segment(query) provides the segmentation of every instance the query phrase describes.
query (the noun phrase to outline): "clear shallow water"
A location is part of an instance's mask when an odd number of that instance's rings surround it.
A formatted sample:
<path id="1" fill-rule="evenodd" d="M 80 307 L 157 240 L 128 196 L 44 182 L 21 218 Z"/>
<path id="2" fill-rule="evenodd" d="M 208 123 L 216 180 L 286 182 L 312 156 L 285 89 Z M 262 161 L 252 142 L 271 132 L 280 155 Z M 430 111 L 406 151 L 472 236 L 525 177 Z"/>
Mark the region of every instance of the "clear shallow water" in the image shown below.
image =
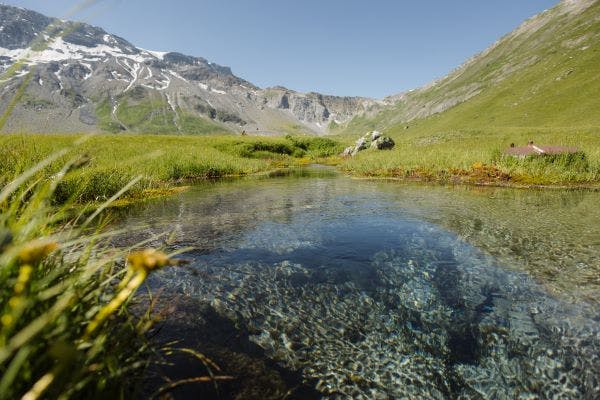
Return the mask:
<path id="1" fill-rule="evenodd" d="M 324 168 L 311 177 L 297 176 L 266 180 L 249 180 L 202 185 L 176 197 L 150 203 L 128 212 L 125 223 L 145 227 L 127 240 L 169 230 L 175 232 L 171 247 L 194 246 L 190 268 L 166 270 L 152 277 L 151 286 L 192 298 L 211 310 L 234 325 L 263 350 L 265 357 L 290 370 L 295 370 L 322 394 L 332 398 L 581 398 L 596 399 L 600 394 L 600 319 L 598 312 L 600 237 L 599 192 L 539 192 L 498 189 L 449 188 L 354 180 L 334 175 Z"/>

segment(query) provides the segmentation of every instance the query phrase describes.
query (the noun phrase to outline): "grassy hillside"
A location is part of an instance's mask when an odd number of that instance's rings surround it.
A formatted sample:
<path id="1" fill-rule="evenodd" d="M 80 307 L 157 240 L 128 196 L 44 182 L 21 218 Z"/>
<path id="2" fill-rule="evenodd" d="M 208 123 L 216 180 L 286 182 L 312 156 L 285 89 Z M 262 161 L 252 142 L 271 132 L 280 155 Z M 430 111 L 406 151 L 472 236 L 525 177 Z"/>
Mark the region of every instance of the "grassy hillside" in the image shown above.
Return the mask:
<path id="1" fill-rule="evenodd" d="M 96 109 L 96 115 L 101 129 L 106 132 L 117 133 L 124 130 L 135 132 L 150 132 L 158 134 L 175 134 L 179 133 L 190 134 L 218 134 L 229 133 L 229 128 L 210 119 L 201 117 L 197 114 L 193 115 L 180 108 L 175 112 L 166 99 L 159 95 L 144 92 L 140 94 L 135 90 L 117 97 L 113 106 L 109 98 L 100 101 Z"/>
<path id="2" fill-rule="evenodd" d="M 397 97 L 397 102 L 373 114 L 360 116 L 341 128 L 340 132 L 356 134 L 372 128 L 387 129 L 399 134 L 407 126 L 418 129 L 422 132 L 440 132 L 446 130 L 474 129 L 478 130 L 503 127 L 587 128 L 600 126 L 600 98 L 597 94 L 600 90 L 600 3 L 587 0 L 565 2 L 527 21 L 519 28 L 503 38 L 487 50 L 444 78 L 428 87 Z M 587 4 L 592 4 L 584 10 L 580 9 Z"/>
<path id="3" fill-rule="evenodd" d="M 393 104 L 358 117 L 335 131 L 343 137 L 355 138 L 372 129 L 379 129 L 392 136 L 398 145 L 392 152 L 365 153 L 347 163 L 345 168 L 356 173 L 372 176 L 414 177 L 421 179 L 447 179 L 466 174 L 477 176 L 480 172 L 473 165 L 493 166 L 494 172 L 486 171 L 482 177 L 469 178 L 482 181 L 499 179 L 526 184 L 557 184 L 593 182 L 600 179 L 600 46 L 600 2 L 577 0 L 561 3 L 554 8 L 534 17 L 449 75 L 428 87 L 395 97 Z M 580 148 L 586 155 L 586 168 L 573 168 L 563 164 L 503 160 L 498 157 L 501 150 L 513 143 L 524 145 L 530 139 L 539 144 L 569 145 Z"/>

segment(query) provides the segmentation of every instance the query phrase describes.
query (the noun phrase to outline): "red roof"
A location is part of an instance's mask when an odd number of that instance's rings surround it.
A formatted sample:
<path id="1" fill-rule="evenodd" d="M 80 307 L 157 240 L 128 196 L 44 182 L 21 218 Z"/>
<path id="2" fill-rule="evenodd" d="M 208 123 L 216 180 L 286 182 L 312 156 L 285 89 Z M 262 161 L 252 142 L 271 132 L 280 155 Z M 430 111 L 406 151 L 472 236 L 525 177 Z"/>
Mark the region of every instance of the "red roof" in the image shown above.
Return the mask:
<path id="1" fill-rule="evenodd" d="M 505 150 L 505 153 L 509 155 L 518 156 L 540 155 L 547 154 L 565 154 L 574 153 L 579 150 L 575 147 L 553 146 L 540 146 L 533 144 L 528 145 L 520 147 L 511 147 Z"/>

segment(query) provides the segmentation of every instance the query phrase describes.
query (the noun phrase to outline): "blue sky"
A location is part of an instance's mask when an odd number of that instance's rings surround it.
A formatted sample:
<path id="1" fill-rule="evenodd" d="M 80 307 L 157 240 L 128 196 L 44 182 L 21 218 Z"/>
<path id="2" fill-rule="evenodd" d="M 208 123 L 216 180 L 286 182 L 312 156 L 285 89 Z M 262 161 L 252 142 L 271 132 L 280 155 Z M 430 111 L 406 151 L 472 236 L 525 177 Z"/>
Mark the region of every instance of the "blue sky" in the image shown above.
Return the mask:
<path id="1" fill-rule="evenodd" d="M 368 1 L 348 0 L 168 0 L 100 0 L 93 6 L 69 18 L 101 26 L 109 32 L 123 37 L 140 47 L 153 50 L 174 51 L 204 57 L 213 62 L 231 67 L 235 74 L 261 87 L 281 85 L 300 91 L 316 91 L 329 94 L 370 96 L 379 98 L 423 85 L 455 68 L 472 55 L 485 49 L 497 39 L 517 26 L 525 19 L 556 4 L 559 0 L 412 0 L 372 0 Z M 0 0 L 6 3 L 33 9 L 51 16 L 62 17 L 74 6 L 86 1 L 60 0 Z"/>

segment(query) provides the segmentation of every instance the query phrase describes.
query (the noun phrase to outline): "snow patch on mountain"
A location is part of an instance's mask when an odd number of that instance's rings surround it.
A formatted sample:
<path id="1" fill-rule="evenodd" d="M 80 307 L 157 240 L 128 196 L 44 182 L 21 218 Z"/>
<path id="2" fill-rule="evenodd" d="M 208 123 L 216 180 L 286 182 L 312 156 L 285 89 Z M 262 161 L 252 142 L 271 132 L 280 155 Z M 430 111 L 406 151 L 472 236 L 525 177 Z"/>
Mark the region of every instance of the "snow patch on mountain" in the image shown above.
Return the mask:
<path id="1" fill-rule="evenodd" d="M 5 48 L 0 48 L 0 56 L 8 57 L 14 60 L 21 59 L 28 64 L 34 64 L 63 61 L 72 60 L 79 60 L 96 61 L 109 55 L 110 56 L 133 61 L 137 63 L 142 63 L 156 58 L 153 54 L 149 53 L 132 54 L 124 53 L 120 48 L 107 45 L 98 45 L 94 47 L 89 47 L 66 42 L 61 36 L 51 41 L 43 51 L 35 51 L 28 49 L 16 49 L 12 50 Z"/>
<path id="2" fill-rule="evenodd" d="M 168 70 L 169 73 L 175 77 L 187 83 L 189 83 L 190 82 L 186 79 L 182 77 L 182 76 L 171 70 Z"/>
<path id="3" fill-rule="evenodd" d="M 369 99 L 314 95 L 306 95 L 280 88 L 273 102 L 270 89 L 263 90 L 233 74 L 230 68 L 210 62 L 205 59 L 174 52 L 155 51 L 138 48 L 124 39 L 87 24 L 62 21 L 29 11 L 17 12 L 13 7 L 0 5 L 0 11 L 10 10 L 0 14 L 0 27 L 11 27 L 10 33 L 4 28 L 0 29 L 0 71 L 5 71 L 19 60 L 24 67 L 6 80 L 21 78 L 35 65 L 35 89 L 28 93 L 32 98 L 52 101 L 53 106 L 39 113 L 25 108 L 14 113 L 20 121 L 15 126 L 26 126 L 33 131 L 96 131 L 104 126 L 110 126 L 118 130 L 138 130 L 135 124 L 124 125 L 118 118 L 119 102 L 133 107 L 145 101 L 160 99 L 177 113 L 181 111 L 194 118 L 215 120 L 217 113 L 228 121 L 214 121 L 237 132 L 241 125 L 252 131 L 273 131 L 281 127 L 281 134 L 288 127 L 302 125 L 308 132 L 323 133 L 328 122 L 335 114 L 339 120 L 346 120 L 369 104 Z M 18 85 L 4 85 L 0 94 L 0 107 L 10 101 Z M 109 117 L 98 113 L 99 107 L 103 107 L 108 101 L 112 109 Z M 175 120 L 164 123 L 180 128 L 181 118 L 177 114 Z M 65 32 L 62 37 L 53 36 L 58 31 Z M 289 101 L 289 108 L 279 107 Z M 155 102 L 162 111 L 165 105 Z M 82 113 L 72 113 L 77 109 L 83 109 Z M 150 110 L 149 117 L 158 111 Z"/>
<path id="4" fill-rule="evenodd" d="M 138 49 L 160 60 L 164 60 L 164 56 L 170 52 L 165 52 L 149 50 L 148 50 L 140 48 Z"/>

